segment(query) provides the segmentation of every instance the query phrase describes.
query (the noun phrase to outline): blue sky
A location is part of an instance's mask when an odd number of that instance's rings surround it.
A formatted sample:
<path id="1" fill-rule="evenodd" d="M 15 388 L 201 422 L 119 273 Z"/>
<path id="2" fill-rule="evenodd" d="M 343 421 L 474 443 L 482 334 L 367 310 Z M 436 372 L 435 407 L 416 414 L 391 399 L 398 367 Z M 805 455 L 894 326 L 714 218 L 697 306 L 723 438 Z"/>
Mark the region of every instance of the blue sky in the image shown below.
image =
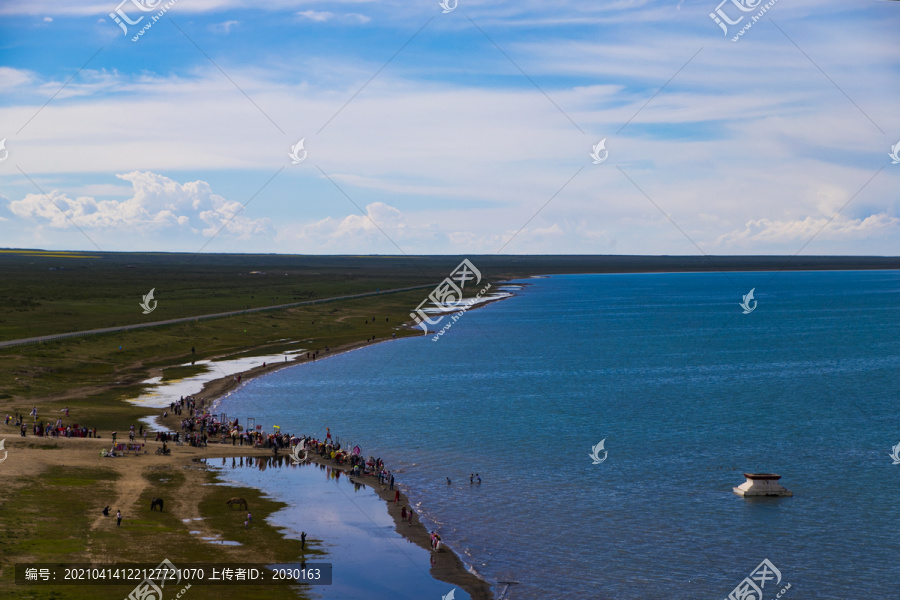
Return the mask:
<path id="1" fill-rule="evenodd" d="M 778 0 L 734 42 L 732 37 L 763 8 L 761 0 L 561 2 L 478 2 L 463 0 L 447 14 L 437 2 L 162 0 L 56 2 L 35 0 L 0 4 L 0 136 L 9 154 L 0 165 L 0 247 L 157 251 L 458 254 L 477 253 L 796 254 L 897 254 L 900 225 L 900 168 L 888 155 L 900 139 L 900 59 L 896 50 L 900 3 Z M 726 35 L 709 17 L 717 8 L 736 23 Z M 593 165 L 591 147 L 606 138 L 607 160 Z M 134 22 L 126 35 L 109 15 L 117 9 Z M 302 138 L 307 156 L 293 165 L 289 151 Z M 166 12 L 134 42 L 132 37 L 164 8 Z"/>

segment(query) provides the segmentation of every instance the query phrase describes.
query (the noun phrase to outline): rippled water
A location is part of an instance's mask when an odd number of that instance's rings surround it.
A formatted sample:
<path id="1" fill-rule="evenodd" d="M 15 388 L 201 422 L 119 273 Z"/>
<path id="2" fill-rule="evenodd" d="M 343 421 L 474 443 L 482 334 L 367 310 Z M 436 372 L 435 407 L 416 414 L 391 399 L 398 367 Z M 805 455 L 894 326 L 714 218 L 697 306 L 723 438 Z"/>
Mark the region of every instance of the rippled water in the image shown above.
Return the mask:
<path id="1" fill-rule="evenodd" d="M 897 595 L 900 465 L 892 465 L 891 447 L 900 442 L 900 338 L 898 334 L 900 271 L 859 272 L 662 274 L 558 276 L 534 280 L 514 297 L 465 314 L 437 343 L 426 337 L 393 341 L 266 375 L 223 401 L 222 410 L 288 431 L 323 435 L 326 427 L 403 471 L 398 478 L 445 537 L 485 578 L 519 580 L 511 599 L 586 598 L 645 599 L 724 598 L 766 557 L 792 586 L 784 598 L 885 598 Z M 741 472 L 776 472 L 794 498 L 751 500 L 736 497 L 730 490 L 744 481 Z M 758 308 L 745 316 L 737 303 L 753 287 Z M 590 448 L 605 438 L 605 462 L 592 465 Z M 468 484 L 472 471 L 481 474 L 482 485 Z M 769 583 L 764 598 L 776 595 Z"/>

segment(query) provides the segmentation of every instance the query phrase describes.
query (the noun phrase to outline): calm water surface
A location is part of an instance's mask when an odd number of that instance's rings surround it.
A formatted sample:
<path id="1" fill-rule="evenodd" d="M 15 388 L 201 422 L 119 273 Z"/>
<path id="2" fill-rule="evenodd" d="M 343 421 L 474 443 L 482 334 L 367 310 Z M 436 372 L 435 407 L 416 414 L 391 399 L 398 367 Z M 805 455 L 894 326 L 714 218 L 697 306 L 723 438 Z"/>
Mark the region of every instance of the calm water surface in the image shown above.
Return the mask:
<path id="1" fill-rule="evenodd" d="M 332 585 L 310 586 L 310 592 L 322 600 L 395 600 L 403 598 L 440 598 L 455 588 L 451 585 L 434 580 L 430 575 L 430 552 L 414 545 L 398 534 L 384 502 L 369 488 L 352 484 L 341 472 L 322 465 L 296 464 L 288 457 L 282 455 L 277 458 L 209 460 L 208 464 L 219 471 L 224 480 L 265 490 L 270 495 L 291 505 L 272 517 L 275 524 L 286 529 L 291 537 L 299 540 L 301 532 L 306 532 L 308 547 L 327 550 L 328 555 L 311 557 L 309 562 L 328 562 L 332 564 Z M 469 595 L 458 589 L 454 592 L 454 599 L 469 600 Z"/>
<path id="2" fill-rule="evenodd" d="M 293 432 L 323 435 L 326 427 L 403 472 L 398 477 L 433 527 L 487 579 L 518 579 L 512 600 L 563 598 L 645 599 L 724 598 L 766 557 L 792 586 L 784 598 L 896 598 L 900 573 L 900 469 L 888 455 L 900 438 L 900 300 L 900 271 L 854 272 L 583 275 L 535 279 L 515 297 L 465 314 L 437 343 L 425 336 L 395 341 L 284 370 L 253 381 L 221 403 L 221 411 Z M 795 497 L 752 501 L 735 496 L 730 490 L 744 481 L 742 472 L 776 472 Z M 745 316 L 737 303 L 754 287 L 757 309 Z M 608 459 L 596 466 L 587 455 L 604 438 Z M 482 485 L 468 484 L 472 472 L 481 474 Z M 771 600 L 777 591 L 769 582 L 764 598 Z"/>

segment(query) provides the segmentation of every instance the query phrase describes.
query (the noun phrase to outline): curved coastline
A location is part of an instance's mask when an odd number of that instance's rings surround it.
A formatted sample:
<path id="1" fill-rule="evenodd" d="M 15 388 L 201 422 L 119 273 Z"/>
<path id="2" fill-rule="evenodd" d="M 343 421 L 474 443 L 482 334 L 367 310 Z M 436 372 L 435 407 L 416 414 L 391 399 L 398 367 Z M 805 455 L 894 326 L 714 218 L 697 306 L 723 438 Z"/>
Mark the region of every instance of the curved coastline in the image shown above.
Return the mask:
<path id="1" fill-rule="evenodd" d="M 256 367 L 242 373 L 242 381 L 239 383 L 229 376 L 207 381 L 197 396 L 204 400 L 212 413 L 222 400 L 230 396 L 251 380 L 281 369 L 313 363 L 344 353 L 387 342 L 396 341 L 397 337 L 370 342 L 364 341 L 348 343 L 330 350 L 327 355 L 316 359 L 287 361 Z M 440 551 L 433 553 L 434 563 L 430 571 L 432 577 L 463 589 L 475 600 L 491 600 L 493 596 L 490 583 L 468 569 L 458 553 L 447 544 Z M 414 524 L 401 526 L 401 506 L 411 506 L 410 500 L 402 489 L 409 486 L 399 484 L 400 504 L 394 504 L 392 491 L 381 488 L 374 476 L 357 477 L 352 481 L 371 488 L 378 497 L 386 503 L 388 513 L 394 521 L 395 532 L 412 543 L 426 550 L 431 548 L 430 534 L 421 520 L 417 518 Z M 489 304 L 515 296 L 514 291 L 505 291 L 504 295 L 493 298 L 486 298 L 481 302 L 472 306 L 469 310 L 475 310 Z M 309 460 L 336 469 L 349 471 L 348 467 L 335 464 L 318 456 L 310 455 Z M 525 283 L 498 282 L 497 288 L 512 284 L 520 288 L 529 285 Z M 418 327 L 409 321 L 401 326 L 411 331 L 419 331 Z M 424 336 L 433 335 L 437 332 L 429 330 Z"/>

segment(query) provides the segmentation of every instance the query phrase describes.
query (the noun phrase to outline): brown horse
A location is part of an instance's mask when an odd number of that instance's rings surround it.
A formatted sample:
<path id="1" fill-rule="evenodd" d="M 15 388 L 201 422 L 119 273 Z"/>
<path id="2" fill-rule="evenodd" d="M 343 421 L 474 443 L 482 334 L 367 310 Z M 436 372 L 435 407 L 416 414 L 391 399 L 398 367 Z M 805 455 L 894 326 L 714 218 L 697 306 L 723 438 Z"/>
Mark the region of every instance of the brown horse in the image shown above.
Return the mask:
<path id="1" fill-rule="evenodd" d="M 225 502 L 230 505 L 232 509 L 236 506 L 241 507 L 245 510 L 249 508 L 246 500 L 242 498 L 234 497 Z"/>
<path id="2" fill-rule="evenodd" d="M 151 501 L 151 511 L 155 510 L 155 507 L 159 507 L 160 512 L 164 511 L 163 510 L 163 499 L 159 498 L 153 498 Z"/>

